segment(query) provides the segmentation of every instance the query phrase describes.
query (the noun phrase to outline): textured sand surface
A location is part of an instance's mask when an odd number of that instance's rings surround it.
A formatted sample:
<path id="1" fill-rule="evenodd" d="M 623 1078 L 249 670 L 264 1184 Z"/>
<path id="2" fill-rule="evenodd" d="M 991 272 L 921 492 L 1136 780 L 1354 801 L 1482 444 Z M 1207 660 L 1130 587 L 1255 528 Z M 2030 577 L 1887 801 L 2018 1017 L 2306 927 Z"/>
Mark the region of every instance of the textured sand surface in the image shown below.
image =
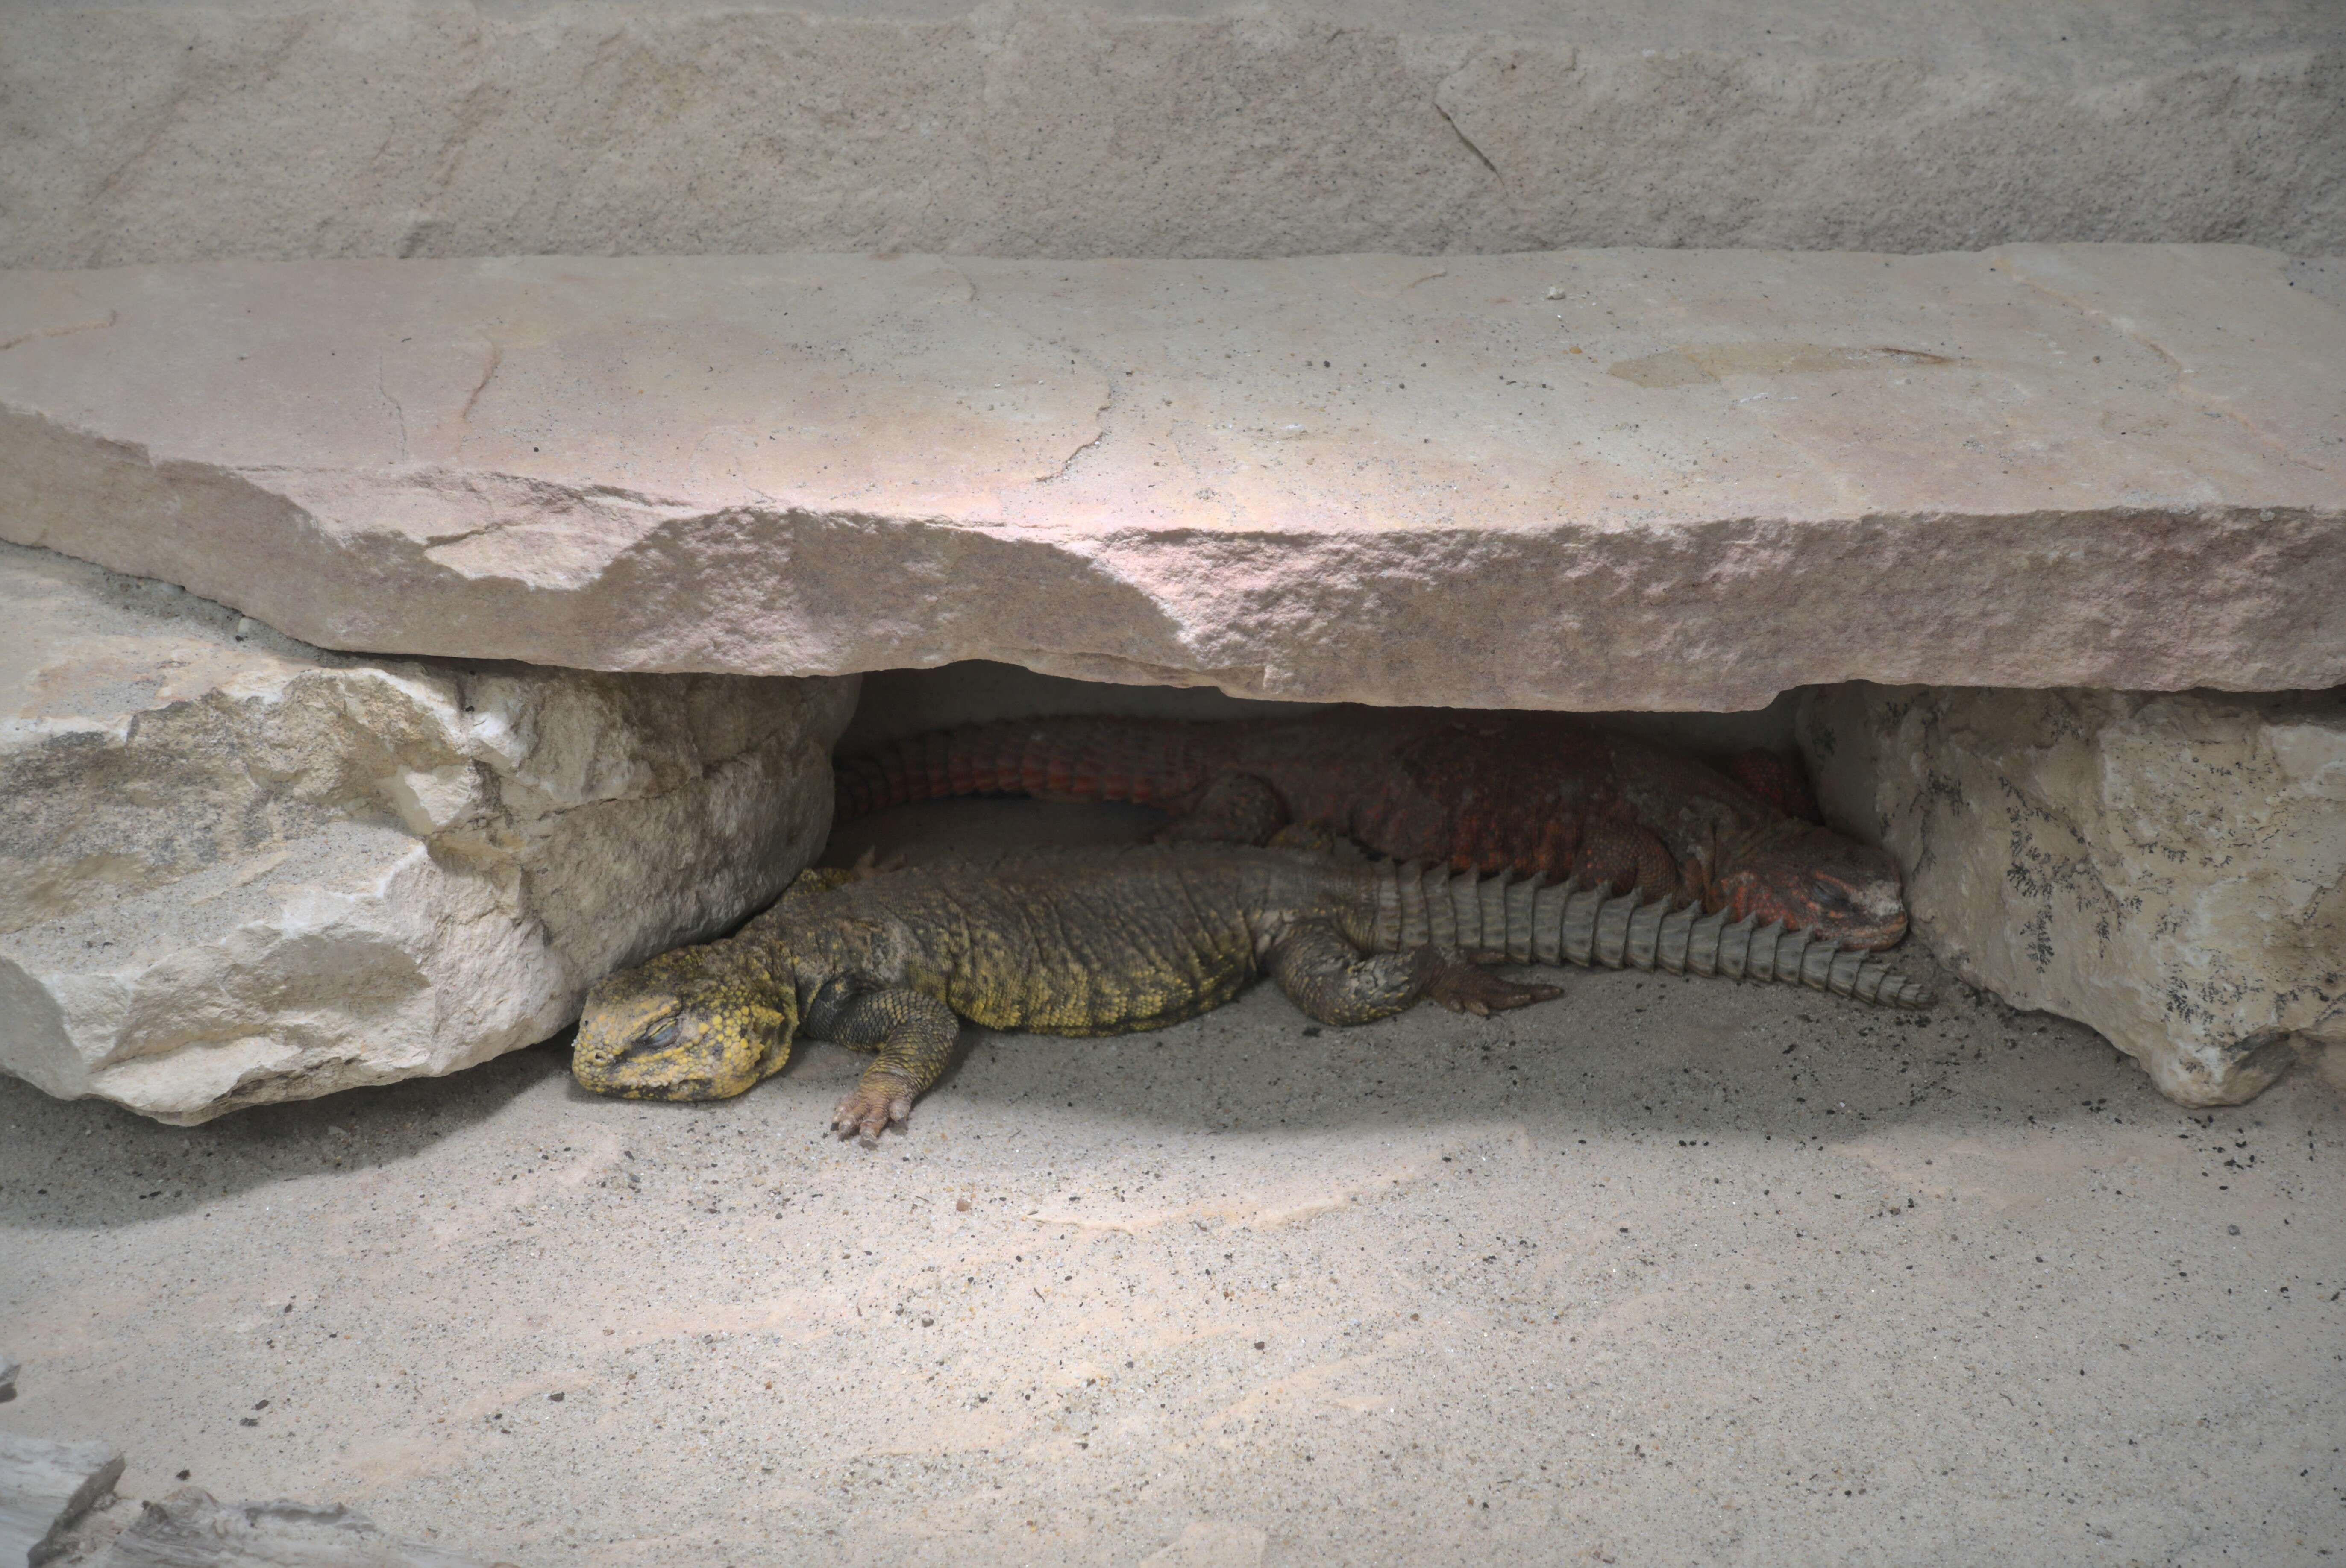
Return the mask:
<path id="1" fill-rule="evenodd" d="M 0 1337 L 27 1365 L 0 1430 L 112 1439 L 131 1455 L 125 1492 L 158 1496 L 182 1469 L 219 1495 L 349 1500 L 393 1534 L 522 1564 L 1488 1563 L 2323 1563 L 2345 1518 L 2346 1121 L 2331 1084 L 2300 1073 L 2248 1108 L 2186 1115 L 2086 1030 L 1964 999 L 1902 1019 L 1795 991 L 1567 971 L 1565 1001 L 1487 1023 L 1426 1010 L 1368 1029 L 1316 1033 L 1273 991 L 1168 1032 L 1094 1043 L 969 1033 L 964 1057 L 900 1135 L 873 1148 L 830 1142 L 821 1128 L 863 1058 L 820 1044 L 746 1097 L 696 1108 L 593 1100 L 573 1088 L 558 1048 L 521 1053 L 464 1074 L 174 1128 L 0 1083 Z"/>

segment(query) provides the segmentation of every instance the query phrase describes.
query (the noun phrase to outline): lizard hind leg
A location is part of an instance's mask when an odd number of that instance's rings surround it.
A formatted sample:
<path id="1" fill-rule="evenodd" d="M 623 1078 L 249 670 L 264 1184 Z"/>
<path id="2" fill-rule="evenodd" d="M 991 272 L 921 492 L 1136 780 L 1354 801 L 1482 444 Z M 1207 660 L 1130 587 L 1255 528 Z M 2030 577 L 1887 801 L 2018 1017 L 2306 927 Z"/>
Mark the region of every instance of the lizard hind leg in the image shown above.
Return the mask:
<path id="1" fill-rule="evenodd" d="M 1559 996 L 1560 987 L 1510 981 L 1484 970 L 1464 955 L 1425 944 L 1412 953 L 1362 954 L 1336 931 L 1323 924 L 1306 924 L 1290 931 L 1267 957 L 1267 969 L 1300 1009 L 1320 1023 L 1339 1025 L 1363 1023 L 1398 1013 L 1428 998 L 1448 1008 L 1482 1016 Z"/>
<path id="2" fill-rule="evenodd" d="M 1250 774 L 1230 771 L 1218 775 L 1188 812 L 1168 823 L 1154 835 L 1158 843 L 1208 841 L 1264 846 L 1289 820 L 1286 808 L 1268 781 Z"/>
<path id="3" fill-rule="evenodd" d="M 1282 991 L 1302 1012 L 1319 1023 L 1340 1026 L 1364 1023 L 1404 1012 L 1419 999 L 1426 979 L 1420 962 L 1406 954 L 1382 953 L 1364 957 L 1341 933 L 1326 924 L 1301 924 L 1287 932 L 1267 955 L 1265 967 Z"/>
<path id="4" fill-rule="evenodd" d="M 1337 835 L 1324 828 L 1291 822 L 1270 836 L 1265 847 L 1302 854 L 1364 863 L 1372 858 L 1356 840 Z"/>
<path id="5" fill-rule="evenodd" d="M 958 1039 L 958 1020 L 945 1004 L 921 992 L 899 987 L 865 993 L 843 1003 L 827 1023 L 826 1036 L 837 1043 L 879 1052 L 878 1060 L 864 1073 L 855 1090 L 842 1101 L 832 1115 L 831 1128 L 843 1136 L 876 1139 L 890 1125 L 905 1123 L 913 1100 L 941 1075 Z"/>

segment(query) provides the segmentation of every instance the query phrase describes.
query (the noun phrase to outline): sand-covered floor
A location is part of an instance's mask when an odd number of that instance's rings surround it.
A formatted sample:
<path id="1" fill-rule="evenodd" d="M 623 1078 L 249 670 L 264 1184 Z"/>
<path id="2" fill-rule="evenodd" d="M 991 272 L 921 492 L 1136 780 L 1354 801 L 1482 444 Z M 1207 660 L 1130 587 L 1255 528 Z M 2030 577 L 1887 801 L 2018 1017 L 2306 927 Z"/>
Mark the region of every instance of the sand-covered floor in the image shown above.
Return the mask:
<path id="1" fill-rule="evenodd" d="M 1168 1032 L 1094 1042 L 968 1033 L 964 1059 L 898 1135 L 871 1148 L 826 1137 L 827 1111 L 867 1059 L 822 1044 L 740 1100 L 699 1106 L 616 1103 L 579 1093 L 553 1046 L 460 1074 L 173 1129 L 0 1081 L 0 1344 L 26 1364 L 0 1430 L 111 1439 L 129 1453 L 126 1494 L 159 1496 L 180 1471 L 223 1498 L 345 1499 L 397 1534 L 532 1568 L 704 1563 L 2328 1563 L 2346 1556 L 2346 1121 L 2336 1087 L 2303 1071 L 2248 1108 L 2186 1115 L 2087 1031 L 1966 996 L 1913 1019 L 1785 988 L 1566 971 L 1564 1001 L 1488 1023 L 1427 1010 L 1362 1030 L 1314 1030 L 1273 989 Z"/>

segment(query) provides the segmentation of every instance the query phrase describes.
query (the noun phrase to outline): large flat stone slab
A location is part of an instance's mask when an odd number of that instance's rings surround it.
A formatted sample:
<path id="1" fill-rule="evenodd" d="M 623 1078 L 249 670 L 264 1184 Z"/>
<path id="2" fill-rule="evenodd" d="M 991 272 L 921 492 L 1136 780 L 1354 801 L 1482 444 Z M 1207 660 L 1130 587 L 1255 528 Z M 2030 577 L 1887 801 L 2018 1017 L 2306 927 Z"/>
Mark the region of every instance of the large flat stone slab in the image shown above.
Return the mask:
<path id="1" fill-rule="evenodd" d="M 902 250 L 1070 257 L 1498 251 L 1623 244 L 1931 251 L 2027 239 L 2234 239 L 2299 250 L 2346 248 L 2346 118 L 2337 112 L 2346 14 L 2333 0 L 2051 0 L 1917 5 L 1900 0 L 1097 0 L 1079 5 L 982 0 L 207 0 L 201 5 L 30 0 L 0 9 L 0 266 L 342 257 Z"/>
<path id="2" fill-rule="evenodd" d="M 2068 246 L 1934 256 L 1607 251 L 1485 258 L 1060 263 L 828 256 L 245 264 L 5 275 L 0 296 L 0 535 L 187 586 L 320 646 L 625 670 L 818 674 L 989 657 L 1053 673 L 1297 698 L 1576 708 L 1756 708 L 1787 687 L 1856 677 L 1959 685 L 2286 688 L 2346 682 L 2346 318 L 2300 263 L 2248 248 Z"/>

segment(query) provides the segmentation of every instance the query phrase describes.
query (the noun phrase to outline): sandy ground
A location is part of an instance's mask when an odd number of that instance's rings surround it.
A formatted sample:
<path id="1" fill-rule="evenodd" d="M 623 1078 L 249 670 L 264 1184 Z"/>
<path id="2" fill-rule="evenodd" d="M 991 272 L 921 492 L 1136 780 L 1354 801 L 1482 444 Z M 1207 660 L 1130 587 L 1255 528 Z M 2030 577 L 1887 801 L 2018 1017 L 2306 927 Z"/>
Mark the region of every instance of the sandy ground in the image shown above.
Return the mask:
<path id="1" fill-rule="evenodd" d="M 1785 988 L 1566 971 L 1566 1000 L 1494 1022 L 1423 1010 L 1364 1030 L 1315 1030 L 1270 988 L 1178 1029 L 1096 1043 L 971 1033 L 959 1066 L 878 1148 L 825 1137 L 827 1112 L 865 1058 L 811 1044 L 779 1078 L 729 1104 L 648 1106 L 582 1095 L 550 1045 L 465 1074 L 173 1129 L 0 1081 L 0 1342 L 26 1363 L 0 1429 L 112 1439 L 131 1455 L 124 1492 L 158 1496 L 183 1471 L 223 1498 L 345 1499 L 398 1534 L 529 1567 L 776 1563 L 2346 1563 L 2346 1121 L 2334 1086 L 2301 1072 L 2249 1108 L 2188 1115 L 2086 1031 L 1965 996 L 1912 1019 Z"/>

